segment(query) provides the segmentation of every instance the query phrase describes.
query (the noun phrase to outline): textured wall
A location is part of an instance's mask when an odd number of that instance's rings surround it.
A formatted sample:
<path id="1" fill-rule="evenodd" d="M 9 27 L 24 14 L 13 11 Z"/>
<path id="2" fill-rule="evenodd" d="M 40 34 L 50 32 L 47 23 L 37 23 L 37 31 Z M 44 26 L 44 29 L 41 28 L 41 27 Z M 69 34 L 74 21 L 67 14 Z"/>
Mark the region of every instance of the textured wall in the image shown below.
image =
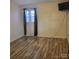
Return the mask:
<path id="1" fill-rule="evenodd" d="M 66 18 L 67 20 L 66 14 L 67 16 L 66 11 L 59 11 L 58 8 L 58 3 L 54 3 L 56 2 L 52 3 L 44 3 L 34 4 L 19 6 L 22 8 L 37 8 L 37 11 L 38 15 L 37 13 L 38 17 L 38 36 L 47 37 L 62 37 L 60 38 L 65 37 L 67 36 L 67 22 Z"/>
<path id="2" fill-rule="evenodd" d="M 24 20 L 20 19 L 20 9 L 18 5 L 13 2 L 11 2 L 10 7 L 10 41 L 14 41 L 16 39 L 22 36 L 23 36 L 23 21 Z"/>

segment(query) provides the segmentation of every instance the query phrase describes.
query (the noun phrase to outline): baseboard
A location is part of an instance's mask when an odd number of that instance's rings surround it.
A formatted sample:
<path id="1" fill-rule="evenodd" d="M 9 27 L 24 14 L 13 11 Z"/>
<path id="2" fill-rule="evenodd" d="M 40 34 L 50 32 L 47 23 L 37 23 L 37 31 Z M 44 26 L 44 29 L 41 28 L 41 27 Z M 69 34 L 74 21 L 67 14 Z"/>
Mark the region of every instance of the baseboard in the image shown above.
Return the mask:
<path id="1" fill-rule="evenodd" d="M 23 34 L 21 36 L 20 34 L 17 38 L 16 36 L 16 39 L 19 39 L 25 35 Z"/>
<path id="2" fill-rule="evenodd" d="M 42 37 L 53 38 L 58 38 L 67 39 L 67 37 L 65 36 L 39 36 L 37 37 Z"/>
<path id="3" fill-rule="evenodd" d="M 58 38 L 67 39 L 67 37 L 63 36 L 52 36 L 54 37 L 48 36 L 38 36 L 36 37 L 41 37 L 45 38 L 43 37 L 48 38 Z M 21 36 L 18 36 L 15 40 L 11 41 L 11 43 L 18 40 L 19 39 L 24 38 L 22 37 L 26 37 L 23 35 L 19 35 Z"/>
<path id="4" fill-rule="evenodd" d="M 14 41 L 13 39 L 10 43 L 11 43 L 25 36 L 23 35 L 19 35 L 21 36 L 16 37 Z"/>
<path id="5" fill-rule="evenodd" d="M 54 36 L 54 38 L 63 38 L 63 39 L 68 37 L 62 36 Z"/>

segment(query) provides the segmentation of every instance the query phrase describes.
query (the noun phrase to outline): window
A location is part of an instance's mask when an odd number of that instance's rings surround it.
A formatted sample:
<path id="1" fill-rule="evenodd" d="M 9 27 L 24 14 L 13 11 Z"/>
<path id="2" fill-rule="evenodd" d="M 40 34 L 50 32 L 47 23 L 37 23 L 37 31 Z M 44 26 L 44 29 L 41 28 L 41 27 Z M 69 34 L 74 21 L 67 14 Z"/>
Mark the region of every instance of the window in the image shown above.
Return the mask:
<path id="1" fill-rule="evenodd" d="M 26 22 L 30 22 L 30 17 L 29 19 L 30 15 L 28 14 L 30 14 L 29 10 L 27 10 L 25 11 L 26 17 Z"/>
<path id="2" fill-rule="evenodd" d="M 34 10 L 31 10 L 31 22 L 34 22 Z"/>
<path id="3" fill-rule="evenodd" d="M 34 9 L 28 9 L 30 10 L 25 10 L 26 18 L 26 22 L 34 22 L 34 15 L 35 17 L 34 13 L 35 15 Z"/>

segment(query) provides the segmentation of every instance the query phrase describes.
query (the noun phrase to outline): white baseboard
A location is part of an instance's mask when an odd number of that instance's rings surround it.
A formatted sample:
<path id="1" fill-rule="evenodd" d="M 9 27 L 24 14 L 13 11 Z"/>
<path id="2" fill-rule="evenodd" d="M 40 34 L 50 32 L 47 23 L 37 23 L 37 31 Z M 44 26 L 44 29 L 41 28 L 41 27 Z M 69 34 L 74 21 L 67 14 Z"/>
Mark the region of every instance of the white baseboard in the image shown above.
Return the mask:
<path id="1" fill-rule="evenodd" d="M 24 34 L 20 35 L 14 39 L 9 42 L 12 42 L 24 36 Z"/>
<path id="2" fill-rule="evenodd" d="M 63 38 L 64 40 L 64 38 L 68 39 L 68 36 L 53 36 L 56 38 Z"/>
<path id="3" fill-rule="evenodd" d="M 20 35 L 17 37 L 15 38 L 18 39 L 24 36 L 24 34 Z"/>
<path id="4" fill-rule="evenodd" d="M 38 35 L 38 37 L 43 37 L 54 38 L 68 38 L 65 36 L 42 36 Z"/>
<path id="5" fill-rule="evenodd" d="M 42 36 L 38 35 L 38 37 L 43 37 L 54 38 L 68 38 L 65 36 Z M 12 42 L 24 36 L 24 34 L 21 35 L 17 37 L 13 40 L 10 41 Z"/>

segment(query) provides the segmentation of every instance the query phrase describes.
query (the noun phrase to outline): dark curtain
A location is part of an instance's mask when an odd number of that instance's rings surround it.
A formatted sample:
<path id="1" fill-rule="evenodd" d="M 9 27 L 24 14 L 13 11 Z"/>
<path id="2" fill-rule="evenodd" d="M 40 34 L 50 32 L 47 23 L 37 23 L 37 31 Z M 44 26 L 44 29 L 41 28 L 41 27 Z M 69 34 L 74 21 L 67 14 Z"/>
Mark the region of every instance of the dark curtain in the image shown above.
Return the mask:
<path id="1" fill-rule="evenodd" d="M 25 12 L 26 8 L 23 9 L 23 13 L 24 23 L 24 35 L 26 35 L 26 17 Z"/>
<path id="2" fill-rule="evenodd" d="M 33 18 L 35 18 L 34 27 L 34 36 L 37 36 L 38 34 L 38 26 L 37 15 L 37 10 L 38 9 L 34 8 L 35 13 L 35 17 Z"/>

